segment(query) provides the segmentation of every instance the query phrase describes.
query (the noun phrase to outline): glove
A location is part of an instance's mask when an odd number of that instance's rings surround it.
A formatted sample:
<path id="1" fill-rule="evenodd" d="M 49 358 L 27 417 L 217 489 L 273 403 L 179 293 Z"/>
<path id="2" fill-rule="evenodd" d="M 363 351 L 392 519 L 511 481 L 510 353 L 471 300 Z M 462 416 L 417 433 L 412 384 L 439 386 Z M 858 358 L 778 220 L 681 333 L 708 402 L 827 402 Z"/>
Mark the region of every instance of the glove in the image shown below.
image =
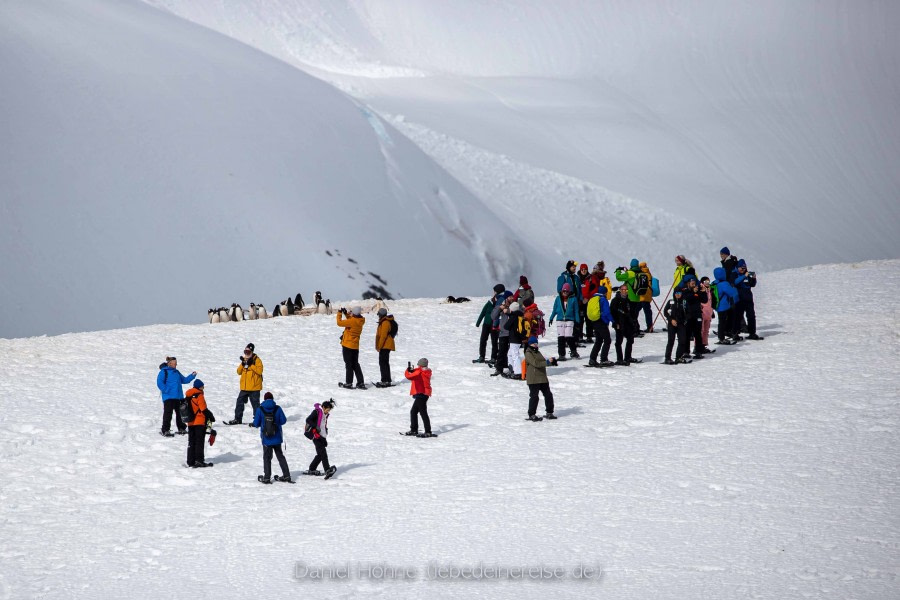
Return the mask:
<path id="1" fill-rule="evenodd" d="M 254 426 L 254 424 L 253 423 L 249 423 L 248 426 L 248 427 L 253 428 Z"/>

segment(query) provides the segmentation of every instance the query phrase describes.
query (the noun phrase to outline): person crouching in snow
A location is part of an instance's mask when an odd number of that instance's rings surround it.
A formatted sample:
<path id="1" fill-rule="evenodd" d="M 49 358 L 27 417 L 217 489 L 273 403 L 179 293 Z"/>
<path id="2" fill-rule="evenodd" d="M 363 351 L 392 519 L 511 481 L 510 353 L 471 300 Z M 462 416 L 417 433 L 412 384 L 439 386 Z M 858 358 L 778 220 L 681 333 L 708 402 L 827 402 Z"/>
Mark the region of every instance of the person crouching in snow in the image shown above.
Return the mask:
<path id="1" fill-rule="evenodd" d="M 306 420 L 304 436 L 313 441 L 316 451 L 316 456 L 310 464 L 309 469 L 302 474 L 320 476 L 324 474 L 316 468 L 321 464 L 325 467 L 324 475 L 326 480 L 331 478 L 336 473 L 336 466 L 330 465 L 327 453 L 328 417 L 335 404 L 332 398 L 320 404 L 316 403 L 313 410 Z"/>
<path id="2" fill-rule="evenodd" d="M 192 388 L 187 391 L 185 397 L 190 403 L 191 411 L 196 417 L 188 424 L 188 433 L 187 466 L 195 468 L 212 467 L 213 463 L 205 462 L 204 447 L 207 423 L 215 421 L 206 404 L 204 394 L 204 383 L 196 378 Z"/>
<path id="3" fill-rule="evenodd" d="M 409 364 L 404 376 L 411 382 L 410 393 L 414 400 L 410 413 L 410 430 L 404 435 L 424 437 L 435 437 L 431 430 L 431 425 L 427 410 L 427 401 L 432 393 L 431 382 L 432 371 L 428 367 L 428 358 L 420 358 L 415 369 Z M 421 436 L 418 432 L 418 415 L 421 415 L 424 428 L 424 432 Z"/>
<path id="4" fill-rule="evenodd" d="M 543 394 L 547 419 L 557 419 L 554 413 L 554 402 L 547 375 L 547 361 L 538 348 L 539 342 L 537 337 L 532 336 L 528 340 L 528 344 L 525 350 L 526 380 L 529 390 L 528 420 L 535 421 L 540 421 L 544 418 L 536 416 L 539 392 Z"/>
<path id="5" fill-rule="evenodd" d="M 260 428 L 260 435 L 264 451 L 264 475 L 258 476 L 258 481 L 265 484 L 272 484 L 271 465 L 273 452 L 277 458 L 282 471 L 282 477 L 275 476 L 274 480 L 292 483 L 289 467 L 281 448 L 283 441 L 282 427 L 286 422 L 285 414 L 275 402 L 272 392 L 265 392 L 263 403 L 256 409 L 251 427 Z"/>

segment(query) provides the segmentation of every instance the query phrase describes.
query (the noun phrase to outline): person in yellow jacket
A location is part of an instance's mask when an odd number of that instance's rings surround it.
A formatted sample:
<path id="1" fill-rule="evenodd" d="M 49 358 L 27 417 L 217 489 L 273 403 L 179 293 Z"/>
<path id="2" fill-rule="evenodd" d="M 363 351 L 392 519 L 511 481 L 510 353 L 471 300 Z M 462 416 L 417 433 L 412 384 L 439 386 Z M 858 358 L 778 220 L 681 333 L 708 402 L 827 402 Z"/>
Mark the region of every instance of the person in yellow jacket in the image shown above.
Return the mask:
<path id="1" fill-rule="evenodd" d="M 692 263 L 683 255 L 679 255 L 675 257 L 676 268 L 674 272 L 672 288 L 678 288 L 685 274 L 696 274 Z"/>
<path id="2" fill-rule="evenodd" d="M 379 364 L 381 375 L 381 381 L 374 384 L 377 387 L 389 387 L 393 385 L 391 376 L 389 359 L 391 352 L 396 350 L 394 336 L 397 330 L 393 315 L 388 314 L 386 308 L 382 307 L 377 312 L 379 319 L 376 332 L 375 341 L 375 347 L 379 354 Z"/>
<path id="3" fill-rule="evenodd" d="M 240 391 L 236 401 L 234 420 L 225 422 L 226 425 L 233 425 L 242 424 L 242 419 L 245 406 L 249 399 L 253 415 L 260 404 L 260 393 L 263 383 L 263 364 L 261 360 L 255 353 L 255 347 L 253 343 L 248 343 L 240 359 L 240 364 L 235 372 L 240 376 Z"/>
<path id="4" fill-rule="evenodd" d="M 342 307 L 336 316 L 337 325 L 345 328 L 341 338 L 341 343 L 346 374 L 344 383 L 338 383 L 341 388 L 353 388 L 353 378 L 355 373 L 357 382 L 356 389 L 367 389 L 359 362 L 359 346 L 362 330 L 366 320 L 361 314 L 361 307 L 355 306 L 349 314 L 347 309 Z"/>

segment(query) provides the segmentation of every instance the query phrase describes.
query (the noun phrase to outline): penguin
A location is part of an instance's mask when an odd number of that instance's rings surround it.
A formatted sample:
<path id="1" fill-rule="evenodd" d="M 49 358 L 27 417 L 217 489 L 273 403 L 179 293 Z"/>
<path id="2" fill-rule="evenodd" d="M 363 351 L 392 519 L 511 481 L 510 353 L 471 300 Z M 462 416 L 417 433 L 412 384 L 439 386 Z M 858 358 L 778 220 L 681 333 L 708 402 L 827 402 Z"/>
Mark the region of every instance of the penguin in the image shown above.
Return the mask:
<path id="1" fill-rule="evenodd" d="M 215 323 L 213 322 L 218 322 L 217 317 L 216 319 L 215 321 L 213 320 L 214 312 L 212 308 L 211 308 L 209 309 L 208 310 L 208 320 L 210 324 Z M 216 318 L 217 316 L 217 314 L 216 313 Z"/>
<path id="2" fill-rule="evenodd" d="M 265 319 L 269 318 L 268 312 L 262 304 L 260 304 L 256 306 L 257 310 L 257 314 L 259 319 Z"/>
<path id="3" fill-rule="evenodd" d="M 220 307 L 217 312 L 219 316 L 220 322 L 227 322 L 231 321 L 231 318 L 229 312 L 226 308 Z"/>
<path id="4" fill-rule="evenodd" d="M 244 310 L 240 304 L 235 304 L 233 309 L 235 315 L 236 321 L 241 321 L 245 320 Z"/>
<path id="5" fill-rule="evenodd" d="M 289 315 L 293 315 L 294 313 L 294 304 L 291 298 L 289 296 L 286 302 L 286 314 Z"/>
<path id="6" fill-rule="evenodd" d="M 282 304 L 276 304 L 273 313 L 272 317 L 277 317 L 282 316 Z"/>
<path id="7" fill-rule="evenodd" d="M 323 301 L 322 295 L 320 291 L 316 291 L 314 297 L 314 302 L 316 306 L 318 312 L 319 305 L 324 304 L 324 299 Z"/>
<path id="8" fill-rule="evenodd" d="M 296 312 L 298 313 L 302 310 L 305 305 L 303 298 L 301 293 L 297 293 L 294 300 L 294 307 Z"/>
<path id="9" fill-rule="evenodd" d="M 248 312 L 248 320 L 257 320 L 258 316 L 256 306 L 252 301 L 250 305 Z"/>
<path id="10" fill-rule="evenodd" d="M 327 299 L 324 304 L 326 310 L 326 314 L 331 315 L 332 313 L 332 307 L 330 299 Z"/>

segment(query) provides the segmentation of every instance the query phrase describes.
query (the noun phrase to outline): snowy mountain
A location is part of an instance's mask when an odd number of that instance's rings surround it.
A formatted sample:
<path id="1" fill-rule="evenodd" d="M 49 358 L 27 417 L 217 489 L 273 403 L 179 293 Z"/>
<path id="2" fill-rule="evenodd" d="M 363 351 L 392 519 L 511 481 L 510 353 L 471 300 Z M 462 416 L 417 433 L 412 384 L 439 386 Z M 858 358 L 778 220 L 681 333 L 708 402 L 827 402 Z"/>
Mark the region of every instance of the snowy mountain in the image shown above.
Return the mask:
<path id="1" fill-rule="evenodd" d="M 254 301 L 269 305 L 301 291 L 308 301 L 318 288 L 330 299 L 358 298 L 365 292 L 410 296 L 484 293 L 499 279 L 511 281 L 523 272 L 550 272 L 557 267 L 511 230 L 476 197 L 389 124 L 330 85 L 236 41 L 140 3 L 96 0 L 85 2 L 5 2 L 0 9 L 0 109 L 6 117 L 0 127 L 0 198 L 1 303 L 7 316 L 0 321 L 0 337 L 166 322 L 205 320 L 206 308 Z"/>
<path id="2" fill-rule="evenodd" d="M 651 334 L 635 343 L 644 365 L 585 370 L 577 360 L 549 370 L 559 421 L 526 423 L 526 384 L 490 377 L 485 366 L 472 364 L 479 331 L 472 325 L 482 304 L 447 305 L 435 300 L 405 300 L 389 303 L 401 326 L 392 368 L 396 379 L 408 361 L 427 355 L 435 372 L 429 410 L 438 439 L 410 439 L 396 434 L 408 427 L 408 386 L 348 392 L 335 387 L 343 373 L 334 318 L 323 315 L 215 325 L 163 325 L 0 342 L 10 376 L 0 379 L 3 419 L 0 423 L 0 598 L 183 597 L 247 598 L 264 592 L 267 597 L 378 598 L 758 598 L 891 598 L 898 578 L 898 406 L 900 260 L 803 268 L 761 276 L 756 298 L 763 340 L 725 348 L 689 366 L 660 366 L 665 336 Z M 158 436 L 161 404 L 154 384 L 159 361 L 174 353 L 184 373 L 196 369 L 206 384 L 206 398 L 220 422 L 231 417 L 238 388 L 237 355 L 252 340 L 265 365 L 265 382 L 287 414 L 286 455 L 293 474 L 305 469 L 314 452 L 301 427 L 313 404 L 334 396 L 328 451 L 339 472 L 333 480 L 304 477 L 295 485 L 260 486 L 261 448 L 257 430 L 217 425 L 218 441 L 206 451 L 214 469 L 184 469 L 186 440 Z M 504 581 L 427 580 L 437 565 L 500 567 Z M 362 335 L 362 368 L 370 380 L 378 370 L 371 319 Z M 537 583 L 510 568 L 563 568 L 564 578 Z M 348 579 L 312 583 L 309 568 L 336 569 L 351 566 Z M 578 565 L 600 568 L 600 578 L 574 580 Z M 393 569 L 391 577 L 366 578 L 365 564 Z M 822 281 L 842 283 L 832 290 L 798 296 L 796 290 L 822 289 Z M 555 340 L 548 337 L 541 344 L 546 356 L 554 355 Z M 395 576 L 415 569 L 411 582 Z"/>

